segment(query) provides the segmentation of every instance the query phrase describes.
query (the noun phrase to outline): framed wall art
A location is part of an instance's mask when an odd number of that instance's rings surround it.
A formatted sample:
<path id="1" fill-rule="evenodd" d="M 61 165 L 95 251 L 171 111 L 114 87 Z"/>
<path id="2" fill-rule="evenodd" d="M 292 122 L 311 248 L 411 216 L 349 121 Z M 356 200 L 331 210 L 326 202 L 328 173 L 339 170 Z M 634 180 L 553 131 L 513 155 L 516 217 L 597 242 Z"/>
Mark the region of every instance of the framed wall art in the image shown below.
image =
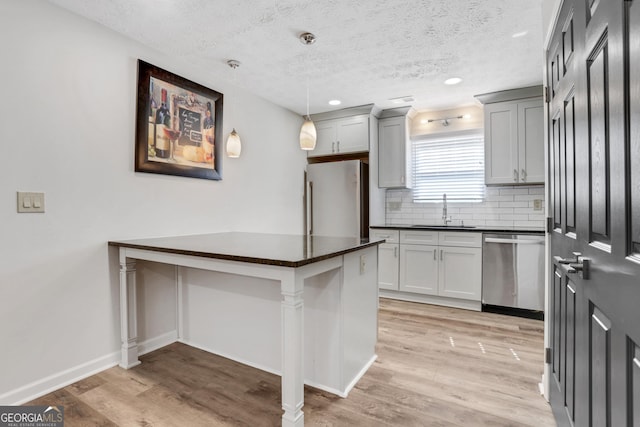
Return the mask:
<path id="1" fill-rule="evenodd" d="M 136 118 L 135 171 L 217 180 L 221 179 L 220 163 L 222 143 L 222 126 L 223 94 L 138 59 L 137 109 Z"/>

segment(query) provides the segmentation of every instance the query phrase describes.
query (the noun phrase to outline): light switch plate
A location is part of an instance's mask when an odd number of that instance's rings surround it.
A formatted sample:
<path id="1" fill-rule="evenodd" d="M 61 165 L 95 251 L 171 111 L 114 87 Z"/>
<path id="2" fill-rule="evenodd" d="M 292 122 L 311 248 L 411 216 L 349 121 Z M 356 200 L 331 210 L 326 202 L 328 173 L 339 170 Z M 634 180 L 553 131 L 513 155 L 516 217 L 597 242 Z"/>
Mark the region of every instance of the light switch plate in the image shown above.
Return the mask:
<path id="1" fill-rule="evenodd" d="M 40 192 L 17 192 L 17 213 L 45 213 L 44 193 Z"/>

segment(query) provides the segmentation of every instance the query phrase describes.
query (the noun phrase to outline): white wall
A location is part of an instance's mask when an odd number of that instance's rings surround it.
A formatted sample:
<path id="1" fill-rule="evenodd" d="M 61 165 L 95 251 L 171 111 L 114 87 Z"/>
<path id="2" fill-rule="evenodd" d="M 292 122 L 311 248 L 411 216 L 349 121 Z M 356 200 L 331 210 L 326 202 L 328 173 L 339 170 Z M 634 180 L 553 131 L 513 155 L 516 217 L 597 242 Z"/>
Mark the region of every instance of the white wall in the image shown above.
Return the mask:
<path id="1" fill-rule="evenodd" d="M 194 67 L 150 49 L 41 0 L 27 1 L 0 0 L 2 102 L 0 106 L 0 122 L 2 130 L 2 166 L 0 170 L 0 303 L 0 404 L 16 403 L 92 369 L 100 369 L 114 362 L 119 348 L 118 271 L 116 250 L 106 248 L 109 240 L 153 236 L 237 230 L 297 233 L 302 231 L 302 179 L 306 156 L 297 146 L 300 117 Z M 139 58 L 224 93 L 224 137 L 235 126 L 244 143 L 241 159 L 223 159 L 222 182 L 139 173 L 133 171 L 136 91 L 136 62 Z M 173 327 L 170 321 L 154 325 L 153 319 L 170 319 L 174 314 L 175 293 L 170 285 L 152 286 L 140 285 L 148 300 L 163 302 L 159 311 L 147 306 L 141 335 L 155 335 Z M 16 194 L 17 190 L 46 192 L 46 214 L 16 214 Z M 172 279 L 172 269 L 144 264 L 145 277 Z"/>

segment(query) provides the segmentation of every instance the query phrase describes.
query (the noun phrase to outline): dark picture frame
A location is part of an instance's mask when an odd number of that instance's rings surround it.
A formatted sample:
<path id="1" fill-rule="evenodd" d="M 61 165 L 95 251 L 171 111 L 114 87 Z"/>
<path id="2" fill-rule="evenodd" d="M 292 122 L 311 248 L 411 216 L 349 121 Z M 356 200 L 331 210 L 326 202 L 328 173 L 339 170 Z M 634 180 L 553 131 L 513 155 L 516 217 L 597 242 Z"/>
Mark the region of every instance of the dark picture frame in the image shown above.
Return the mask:
<path id="1" fill-rule="evenodd" d="M 138 59 L 135 155 L 135 171 L 214 180 L 221 180 L 223 94 Z"/>

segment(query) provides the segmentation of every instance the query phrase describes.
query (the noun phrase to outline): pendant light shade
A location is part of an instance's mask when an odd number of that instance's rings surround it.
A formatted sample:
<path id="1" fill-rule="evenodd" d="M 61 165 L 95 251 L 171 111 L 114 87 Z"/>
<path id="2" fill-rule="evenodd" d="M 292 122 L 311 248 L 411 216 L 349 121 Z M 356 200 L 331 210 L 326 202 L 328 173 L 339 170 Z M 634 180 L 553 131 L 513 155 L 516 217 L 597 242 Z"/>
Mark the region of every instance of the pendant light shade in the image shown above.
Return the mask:
<path id="1" fill-rule="evenodd" d="M 233 158 L 237 158 L 240 156 L 242 147 L 241 146 L 241 142 L 240 138 L 234 128 L 233 131 L 229 134 L 226 145 L 226 152 L 228 157 Z"/>
<path id="2" fill-rule="evenodd" d="M 302 126 L 300 132 L 300 148 L 303 150 L 313 150 L 316 145 L 317 134 L 315 126 L 313 122 L 307 115 L 305 121 Z"/>
<path id="3" fill-rule="evenodd" d="M 306 102 L 306 107 L 307 113 L 304 117 L 305 120 L 301 128 L 299 137 L 300 147 L 303 150 L 314 150 L 316 145 L 317 135 L 316 128 L 309 115 L 309 80 L 307 75 Z M 300 34 L 299 39 L 305 45 L 315 44 L 316 36 L 308 32 Z"/>

